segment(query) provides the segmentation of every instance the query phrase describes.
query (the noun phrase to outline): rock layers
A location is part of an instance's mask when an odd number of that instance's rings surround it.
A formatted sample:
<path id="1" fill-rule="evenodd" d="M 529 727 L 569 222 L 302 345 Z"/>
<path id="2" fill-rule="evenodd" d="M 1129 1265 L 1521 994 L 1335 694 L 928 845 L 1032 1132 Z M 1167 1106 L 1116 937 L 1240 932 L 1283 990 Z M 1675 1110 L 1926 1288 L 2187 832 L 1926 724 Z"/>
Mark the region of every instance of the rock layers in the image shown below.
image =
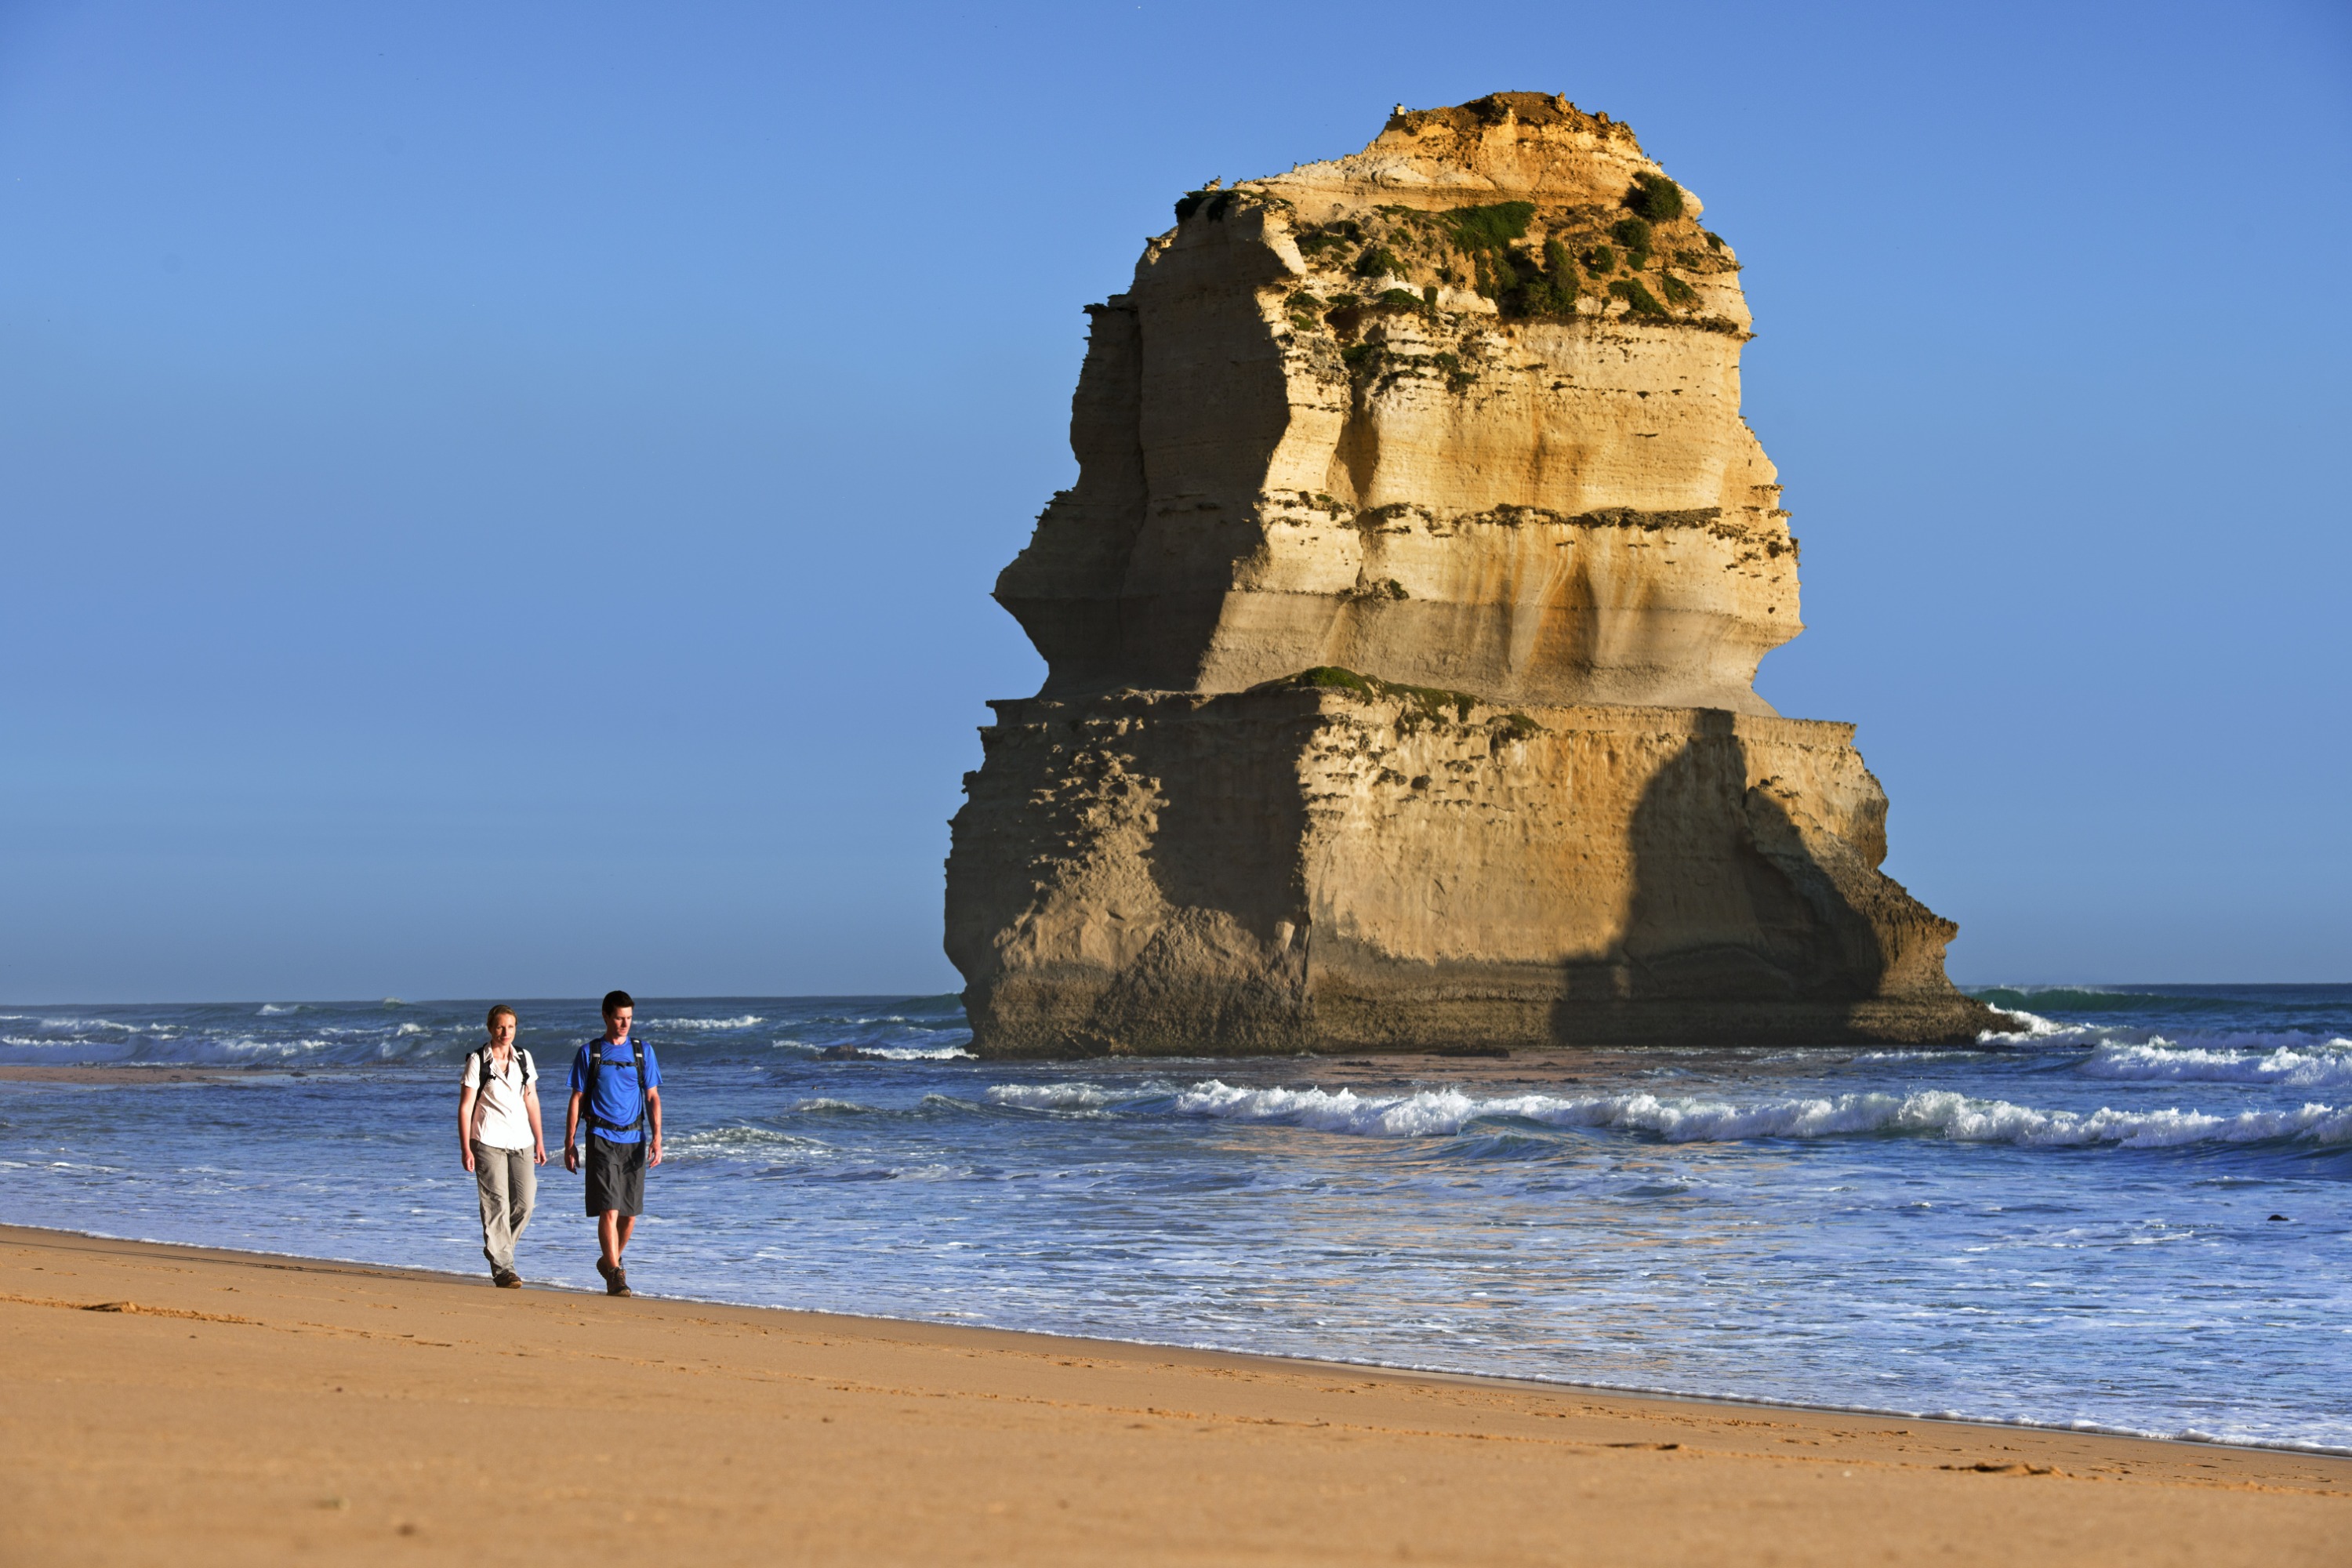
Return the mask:
<path id="1" fill-rule="evenodd" d="M 1038 697 L 998 704 L 948 862 L 948 941 L 982 1054 L 1210 1053 L 1593 1041 L 1968 1039 L 1993 1016 L 1948 984 L 1941 958 L 1954 929 L 1880 873 L 1886 801 L 1840 724 L 1780 720 L 1751 688 L 1760 657 L 1799 631 L 1797 556 L 1773 468 L 1739 416 L 1738 359 L 1749 321 L 1734 255 L 1623 126 L 1542 94 L 1500 94 L 1454 109 L 1399 113 L 1362 153 L 1185 196 L 1174 229 L 1149 242 L 1129 290 L 1097 307 L 1071 425 L 1080 471 L 996 586 L 1050 667 Z"/>

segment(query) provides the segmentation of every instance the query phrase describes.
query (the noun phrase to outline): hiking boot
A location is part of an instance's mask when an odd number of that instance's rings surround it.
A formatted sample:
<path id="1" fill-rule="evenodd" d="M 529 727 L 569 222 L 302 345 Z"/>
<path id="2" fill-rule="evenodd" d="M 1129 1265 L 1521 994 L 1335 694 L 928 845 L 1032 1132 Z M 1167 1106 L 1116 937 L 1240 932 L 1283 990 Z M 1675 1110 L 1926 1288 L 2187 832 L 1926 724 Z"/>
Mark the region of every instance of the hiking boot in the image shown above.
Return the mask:
<path id="1" fill-rule="evenodd" d="M 628 1297 L 633 1294 L 627 1283 L 625 1269 L 614 1266 L 605 1271 L 608 1295 L 617 1297 Z"/>
<path id="2" fill-rule="evenodd" d="M 511 1269 L 496 1271 L 493 1276 L 494 1285 L 501 1289 L 520 1289 L 522 1282 L 518 1274 Z"/>

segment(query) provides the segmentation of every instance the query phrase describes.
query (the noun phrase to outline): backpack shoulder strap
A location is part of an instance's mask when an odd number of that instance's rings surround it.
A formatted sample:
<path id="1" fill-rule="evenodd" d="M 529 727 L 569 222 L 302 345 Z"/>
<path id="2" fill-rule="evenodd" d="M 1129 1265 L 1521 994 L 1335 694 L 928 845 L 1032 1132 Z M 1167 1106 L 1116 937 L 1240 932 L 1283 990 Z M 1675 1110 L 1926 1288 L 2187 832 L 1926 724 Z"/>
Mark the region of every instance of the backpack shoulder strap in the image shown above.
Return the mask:
<path id="1" fill-rule="evenodd" d="M 649 1126 L 648 1088 L 646 1074 L 644 1044 L 633 1036 L 631 1040 L 634 1062 L 639 1092 L 639 1105 L 635 1127 L 641 1130 Z"/>

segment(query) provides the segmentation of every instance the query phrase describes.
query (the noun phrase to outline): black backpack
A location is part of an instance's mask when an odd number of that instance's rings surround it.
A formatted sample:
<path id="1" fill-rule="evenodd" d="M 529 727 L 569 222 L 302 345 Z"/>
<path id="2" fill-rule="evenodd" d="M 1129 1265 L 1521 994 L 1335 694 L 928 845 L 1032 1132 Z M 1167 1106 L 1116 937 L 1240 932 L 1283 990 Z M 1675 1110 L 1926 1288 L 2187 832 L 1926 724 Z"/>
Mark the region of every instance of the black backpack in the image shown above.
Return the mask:
<path id="1" fill-rule="evenodd" d="M 635 1121 L 625 1126 L 603 1122 L 593 1110 L 598 1071 L 605 1066 L 604 1048 L 610 1042 L 602 1038 L 591 1043 L 588 1068 L 582 1104 L 582 1127 L 588 1136 L 601 1135 L 608 1131 L 633 1131 L 644 1130 L 647 1123 L 647 1085 L 646 1077 L 644 1046 L 633 1036 L 628 1042 L 631 1047 L 639 1092 L 639 1105 Z"/>
<path id="2" fill-rule="evenodd" d="M 472 1053 L 479 1061 L 477 1091 L 485 1090 L 494 1075 L 494 1057 L 492 1045 L 486 1043 Z M 520 1087 L 526 1089 L 537 1077 L 535 1067 L 527 1052 L 517 1045 L 512 1050 L 520 1073 Z"/>

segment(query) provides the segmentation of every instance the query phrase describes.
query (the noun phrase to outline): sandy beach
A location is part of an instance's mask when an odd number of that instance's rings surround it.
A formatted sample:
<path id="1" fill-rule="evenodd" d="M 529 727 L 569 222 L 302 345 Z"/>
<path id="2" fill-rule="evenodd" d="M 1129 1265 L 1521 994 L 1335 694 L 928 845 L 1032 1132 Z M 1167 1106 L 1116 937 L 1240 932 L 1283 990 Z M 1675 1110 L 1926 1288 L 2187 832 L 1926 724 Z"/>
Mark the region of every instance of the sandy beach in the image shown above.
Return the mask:
<path id="1" fill-rule="evenodd" d="M 2352 1551 L 2352 1460 L 2116 1437 L 1599 1394 L 1580 1389 L 677 1301 L 492 1289 L 487 1280 L 0 1228 L 0 1321 L 7 1327 L 0 1447 L 10 1485 L 0 1556 L 19 1563 L 502 1561 L 522 1552 L 618 1551 L 701 1563 L 1131 1562 L 2341 1563 Z"/>

